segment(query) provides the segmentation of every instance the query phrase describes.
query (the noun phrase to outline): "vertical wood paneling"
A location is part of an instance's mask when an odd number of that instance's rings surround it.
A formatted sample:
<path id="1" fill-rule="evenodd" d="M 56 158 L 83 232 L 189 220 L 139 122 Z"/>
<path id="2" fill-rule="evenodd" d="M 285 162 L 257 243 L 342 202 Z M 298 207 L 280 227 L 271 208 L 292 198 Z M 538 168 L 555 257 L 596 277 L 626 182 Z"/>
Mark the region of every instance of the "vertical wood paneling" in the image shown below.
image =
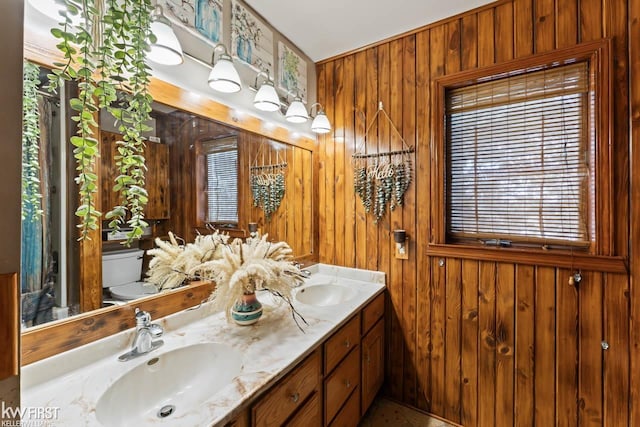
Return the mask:
<path id="1" fill-rule="evenodd" d="M 364 143 L 366 127 L 366 121 L 364 112 L 366 111 L 367 81 L 367 53 L 363 51 L 355 54 L 355 100 L 354 123 L 355 129 L 354 144 L 356 152 L 365 151 Z M 354 247 L 356 254 L 356 262 L 355 266 L 359 268 L 367 268 L 367 256 L 368 252 L 367 247 L 368 242 L 367 235 L 367 216 L 361 199 L 358 197 L 356 201 L 355 216 L 355 238 Z M 346 161 L 351 159 L 344 159 Z"/>
<path id="2" fill-rule="evenodd" d="M 578 365 L 578 345 L 576 332 L 578 323 L 578 294 L 575 286 L 568 283 L 570 277 L 574 272 L 570 270 L 556 269 L 556 294 L 557 300 L 556 313 L 556 369 L 557 373 L 556 377 L 557 421 L 557 426 L 574 426 L 577 419 Z"/>
<path id="3" fill-rule="evenodd" d="M 476 68 L 478 64 L 478 58 L 477 54 L 478 48 L 477 42 L 478 36 L 478 23 L 476 14 L 472 14 L 464 17 L 461 20 L 461 69 L 464 70 Z"/>
<path id="4" fill-rule="evenodd" d="M 513 426 L 514 416 L 514 367 L 515 335 L 514 290 L 515 270 L 513 265 L 501 263 L 497 265 L 496 278 L 496 386 L 496 401 L 495 405 L 496 419 L 496 426 Z"/>
<path id="5" fill-rule="evenodd" d="M 514 0 L 513 4 L 514 10 L 514 57 L 518 58 L 519 57 L 527 56 L 533 53 L 533 9 L 532 0 Z"/>
<path id="6" fill-rule="evenodd" d="M 580 40 L 583 42 L 600 39 L 603 33 L 602 20 L 602 0 L 580 0 L 579 3 L 580 8 L 579 12 L 580 34 Z"/>
<path id="7" fill-rule="evenodd" d="M 395 315 L 389 319 L 391 328 L 389 337 L 391 346 L 395 349 L 393 357 L 402 360 L 404 356 L 403 315 L 404 308 L 403 299 L 403 292 L 402 269 L 404 261 L 397 259 L 393 256 L 395 244 L 392 235 L 394 229 L 403 229 L 402 212 L 399 208 L 391 211 L 389 207 L 385 215 L 389 218 L 389 231 L 385 236 L 382 245 L 388 247 L 389 253 L 389 273 L 390 285 L 394 287 L 394 291 L 390 295 Z M 401 133 L 402 130 L 403 80 L 402 76 L 403 70 L 403 40 L 393 40 L 389 45 L 389 103 L 386 108 L 392 122 Z M 403 146 L 401 136 L 397 132 L 390 128 L 388 149 L 392 151 L 401 150 Z M 400 381 L 390 384 L 390 396 L 400 401 L 403 397 L 403 385 Z M 396 363 L 391 366 L 391 376 L 402 379 L 404 364 Z M 393 162 L 394 158 L 386 160 Z"/>
<path id="8" fill-rule="evenodd" d="M 402 312 L 402 328 L 405 349 L 403 367 L 404 376 L 403 381 L 403 401 L 408 402 L 415 405 L 416 399 L 416 312 L 416 267 L 416 226 L 415 222 L 416 208 L 415 198 L 416 188 L 415 180 L 404 196 L 404 206 L 398 208 L 402 213 L 402 224 L 409 237 L 409 259 L 403 261 L 402 278 L 403 307 Z M 402 98 L 402 135 L 408 145 L 416 147 L 416 36 L 411 36 L 404 39 L 403 43 Z M 412 165 L 415 165 L 415 156 L 411 156 Z"/>
<path id="9" fill-rule="evenodd" d="M 636 243 L 640 221 L 631 222 L 627 204 L 640 216 L 640 207 L 630 194 L 640 194 L 640 179 L 629 173 L 629 159 L 629 100 L 631 108 L 631 131 L 635 142 L 640 136 L 640 86 L 633 81 L 639 70 L 640 0 L 513 0 L 455 17 L 410 35 L 319 65 L 319 93 L 336 127 L 336 136 L 345 135 L 344 153 L 334 141 L 320 150 L 322 207 L 333 220 L 333 229 L 320 226 L 322 260 L 385 271 L 389 290 L 386 377 L 386 392 L 394 398 L 467 426 L 622 426 L 638 424 L 638 406 L 629 403 L 630 393 L 637 397 L 640 383 L 640 332 L 634 327 L 639 310 L 633 281 L 624 275 L 582 271 L 583 282 L 575 288 L 567 284 L 573 270 L 452 258 L 442 259 L 428 255 L 434 221 L 445 220 L 431 215 L 432 205 L 445 203 L 432 171 L 435 167 L 431 155 L 431 83 L 438 77 L 605 37 L 613 38 L 615 113 L 613 145 L 615 176 L 615 230 L 610 239 L 611 253 L 624 256 L 628 250 L 640 252 L 640 243 Z M 406 206 L 386 215 L 378 224 L 347 189 L 352 183 L 349 143 L 358 148 L 375 113 L 380 99 L 408 143 L 416 146 L 414 181 L 405 196 Z M 399 141 L 386 124 L 375 123 L 362 150 L 371 154 L 397 148 Z M 410 260 L 400 262 L 393 257 L 392 230 L 405 227 L 410 240 Z M 609 341 L 610 350 L 602 352 L 600 341 Z M 344 186 L 343 196 L 333 198 L 340 185 Z M 356 221 L 352 237 L 349 228 L 350 217 Z M 353 239 L 353 256 L 349 252 L 350 244 L 342 239 Z M 345 218 L 344 229 L 338 217 Z M 632 272 L 638 268 L 630 262 Z"/>
<path id="10" fill-rule="evenodd" d="M 540 53 L 550 51 L 555 48 L 555 0 L 534 0 L 534 44 L 536 53 Z"/>
<path id="11" fill-rule="evenodd" d="M 334 224 L 336 236 L 345 236 L 345 206 L 346 202 L 345 195 L 345 166 L 344 162 L 345 154 L 345 118 L 344 114 L 345 110 L 344 83 L 345 76 L 344 71 L 344 63 L 345 59 L 342 58 L 334 62 L 334 85 L 333 92 L 335 97 L 334 126 L 334 172 L 333 176 L 334 196 Z M 345 239 L 339 238 L 335 238 L 335 254 L 333 263 L 340 265 L 345 265 Z"/>
<path id="12" fill-rule="evenodd" d="M 416 407 L 427 410 L 429 404 L 430 386 L 428 379 L 430 366 L 429 361 L 431 349 L 431 331 L 427 325 L 431 325 L 431 301 L 430 286 L 431 264 L 426 255 L 430 229 L 430 200 L 427 191 L 417 191 L 418 188 L 424 189 L 429 188 L 429 176 L 430 172 L 429 163 L 429 142 L 430 134 L 428 101 L 430 97 L 430 31 L 426 30 L 416 34 L 416 121 L 417 129 L 415 173 L 414 182 L 416 197 L 416 243 L 414 247 L 416 251 L 416 296 L 417 300 L 415 324 L 416 331 L 420 331 L 416 336 L 416 356 L 417 394 Z"/>
<path id="13" fill-rule="evenodd" d="M 478 24 L 478 38 L 477 42 L 478 66 L 486 66 L 494 63 L 495 46 L 494 15 L 493 9 L 480 12 L 477 16 Z"/>
<path id="14" fill-rule="evenodd" d="M 627 27 L 628 23 L 628 2 L 624 0 L 604 0 L 605 21 L 604 26 L 604 36 L 612 38 L 613 42 L 613 90 L 616 100 L 613 104 L 613 117 L 617 117 L 613 123 L 614 135 L 612 151 L 614 164 L 619 166 L 614 168 L 613 184 L 614 198 L 615 202 L 612 207 L 614 211 L 611 217 L 613 227 L 612 244 L 614 253 L 625 256 L 628 252 L 628 234 L 629 214 L 628 210 L 629 196 L 629 143 L 628 139 L 629 123 L 629 102 L 628 47 Z"/>
<path id="15" fill-rule="evenodd" d="M 516 289 L 516 322 L 515 375 L 515 411 L 514 425 L 523 427 L 535 425 L 534 403 L 535 349 L 535 285 L 534 268 L 530 266 L 520 266 L 516 267 L 515 285 Z"/>
<path id="16" fill-rule="evenodd" d="M 327 200 L 325 180 L 328 175 L 326 168 L 326 163 L 334 160 L 327 157 L 326 149 L 325 149 L 327 141 L 331 136 L 331 132 L 318 136 L 317 152 L 318 154 L 318 177 L 317 192 L 318 204 L 315 208 L 318 212 L 318 223 L 319 231 L 325 228 L 327 215 L 332 213 L 332 209 L 324 208 L 329 206 L 329 200 Z M 327 117 L 333 106 L 329 104 L 330 100 L 327 94 L 326 69 L 334 64 L 330 63 L 317 66 L 317 85 L 318 101 L 324 106 Z M 326 261 L 325 250 L 325 246 L 328 240 L 336 238 L 323 232 L 319 246 L 319 261 Z"/>
<path id="17" fill-rule="evenodd" d="M 640 77 L 640 25 L 640 0 L 630 0 L 629 5 L 629 71 L 630 75 L 631 127 L 632 144 L 636 146 L 640 140 Z M 635 402 L 640 402 L 640 328 L 637 324 L 637 319 L 640 319 L 640 296 L 638 287 L 639 283 L 640 265 L 637 261 L 630 264 L 631 275 L 630 292 L 631 318 L 636 320 L 632 323 L 630 334 L 631 372 L 630 384 L 631 392 L 630 401 Z M 637 259 L 640 253 L 640 223 L 637 219 L 640 209 L 640 174 L 634 172 L 631 176 L 630 191 L 631 212 L 633 219 L 630 223 L 630 259 Z M 630 425 L 638 425 L 640 421 L 640 404 L 631 404 Z M 640 150 L 631 149 L 631 169 L 636 170 L 640 164 Z"/>
<path id="18" fill-rule="evenodd" d="M 343 88 L 343 95 L 344 103 L 343 107 L 344 121 L 344 135 L 343 139 L 344 151 L 343 160 L 337 157 L 335 161 L 341 161 L 345 179 L 343 183 L 344 189 L 344 204 L 345 202 L 344 214 L 344 256 L 343 265 L 354 266 L 356 258 L 355 235 L 356 222 L 355 205 L 357 201 L 353 186 L 354 178 L 354 172 L 351 166 L 351 158 L 356 148 L 354 116 L 354 93 L 355 87 L 354 83 L 355 65 L 355 60 L 354 56 L 344 57 Z"/>
<path id="19" fill-rule="evenodd" d="M 431 338 L 430 371 L 431 392 L 430 401 L 430 411 L 436 414 L 444 414 L 445 402 L 445 391 L 447 379 L 445 377 L 445 317 L 446 313 L 445 302 L 446 260 L 437 258 L 430 258 L 432 270 L 431 285 Z"/>
<path id="20" fill-rule="evenodd" d="M 535 334 L 535 417 L 536 425 L 545 426 L 555 425 L 555 386 L 556 382 L 555 361 L 556 348 L 555 343 L 555 331 L 556 297 L 555 272 L 553 268 L 545 267 L 539 267 L 536 272 L 535 295 L 535 317 L 536 321 Z"/>
<path id="21" fill-rule="evenodd" d="M 576 18 L 578 15 L 578 0 L 564 0 L 556 2 L 556 35 L 556 48 L 562 48 L 575 45 L 578 41 L 578 21 Z"/>
<path id="22" fill-rule="evenodd" d="M 461 336 L 462 292 L 461 261 L 458 259 L 447 259 L 446 264 L 446 278 L 445 311 L 446 315 L 445 330 L 445 397 L 444 417 L 449 420 L 459 423 L 461 420 L 461 392 L 460 388 L 461 378 Z"/>
<path id="23" fill-rule="evenodd" d="M 579 426 L 603 426 L 602 399 L 602 375 L 603 371 L 601 342 L 603 335 L 603 312 L 602 308 L 603 302 L 603 288 L 602 273 L 583 273 L 583 279 L 579 286 L 579 332 L 578 336 L 580 361 L 579 368 L 579 395 L 578 406 Z"/>
<path id="24" fill-rule="evenodd" d="M 368 121 L 373 119 L 378 109 L 378 47 L 367 50 L 367 59 L 366 63 L 367 71 L 366 100 L 365 114 L 363 119 L 365 123 L 365 132 L 369 125 Z M 366 219 L 367 227 L 366 231 L 367 269 L 377 270 L 378 266 L 378 231 L 371 214 L 367 214 Z M 377 128 L 372 127 L 367 135 L 365 153 L 374 153 L 378 152 L 377 141 Z M 388 356 L 385 360 L 388 368 L 390 362 Z M 386 373 L 390 372 L 387 368 Z"/>
<path id="25" fill-rule="evenodd" d="M 462 260 L 462 268 L 462 356 L 461 371 L 462 379 L 462 402 L 461 425 L 472 426 L 478 425 L 478 336 L 479 331 L 478 324 L 478 284 L 479 262 L 471 260 Z"/>
<path id="26" fill-rule="evenodd" d="M 495 42 L 496 46 L 495 57 L 496 62 L 503 62 L 513 58 L 514 48 L 514 31 L 513 8 L 513 3 L 505 3 L 495 8 Z"/>
<path id="27" fill-rule="evenodd" d="M 478 290 L 479 331 L 478 374 L 478 417 L 480 425 L 495 426 L 495 419 L 496 368 L 495 299 L 496 273 L 496 264 L 492 262 L 480 262 Z"/>
<path id="28" fill-rule="evenodd" d="M 331 203 L 336 203 L 335 192 L 335 140 L 336 132 L 342 132 L 334 127 L 332 132 L 329 133 L 330 137 L 324 139 L 324 153 L 322 153 L 324 160 L 324 188 L 325 204 L 319 206 L 327 206 Z M 321 247 L 321 259 L 328 263 L 335 263 L 335 242 L 337 236 L 335 226 L 335 208 L 326 212 L 324 218 L 324 225 L 320 227 L 330 236 Z M 335 123 L 336 105 L 336 95 L 334 91 L 335 85 L 335 64 L 332 63 L 327 65 L 325 69 L 326 106 L 326 113 L 331 123 Z"/>
<path id="29" fill-rule="evenodd" d="M 626 276 L 617 274 L 608 274 L 604 284 L 604 301 L 605 307 L 604 320 L 604 337 L 610 348 L 604 352 L 604 415 L 607 425 L 616 426 L 624 426 L 629 425 L 629 400 L 623 397 L 629 396 L 629 319 L 628 280 Z"/>

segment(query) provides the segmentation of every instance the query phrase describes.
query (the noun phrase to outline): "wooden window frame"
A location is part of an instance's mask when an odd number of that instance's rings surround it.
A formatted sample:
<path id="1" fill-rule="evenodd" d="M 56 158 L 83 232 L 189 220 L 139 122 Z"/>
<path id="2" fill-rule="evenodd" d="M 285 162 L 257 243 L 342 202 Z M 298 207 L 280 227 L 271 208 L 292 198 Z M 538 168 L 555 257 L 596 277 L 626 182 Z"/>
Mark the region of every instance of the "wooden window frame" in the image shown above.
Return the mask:
<path id="1" fill-rule="evenodd" d="M 235 223 L 229 222 L 207 222 L 207 215 L 208 206 L 207 199 L 207 190 L 208 186 L 206 157 L 208 153 L 204 146 L 207 143 L 215 139 L 213 138 L 203 138 L 195 142 L 195 163 L 196 167 L 195 174 L 195 194 L 196 213 L 195 224 L 197 229 L 207 229 L 207 223 L 217 227 L 219 224 L 233 224 L 235 227 L 224 227 L 220 230 L 227 231 L 238 231 L 240 222 L 240 212 L 238 212 L 238 219 Z M 238 155 L 238 159 L 240 159 L 240 142 L 236 136 Z M 241 196 L 238 192 L 238 210 L 240 207 L 240 200 Z M 238 180 L 241 179 L 240 171 L 238 171 Z"/>
<path id="2" fill-rule="evenodd" d="M 456 253 L 461 250 L 467 258 L 503 260 L 506 253 L 512 261 L 536 259 L 540 254 L 552 255 L 555 259 L 544 256 L 539 257 L 557 266 L 557 257 L 565 254 L 570 257 L 580 256 L 586 266 L 595 257 L 611 257 L 615 262 L 617 271 L 624 267 L 622 260 L 613 255 L 613 216 L 612 113 L 611 95 L 612 91 L 612 76 L 611 39 L 603 39 L 552 52 L 534 55 L 486 67 L 469 70 L 441 77 L 433 81 L 432 111 L 431 168 L 431 235 L 429 241 L 429 250 L 432 255 Z M 591 232 L 593 242 L 587 249 L 563 249 L 524 248 L 520 247 L 502 248 L 487 247 L 481 244 L 458 243 L 447 241 L 447 213 L 446 177 L 447 173 L 445 103 L 446 90 L 578 62 L 588 60 L 591 90 L 596 93 L 593 102 L 594 116 L 593 131 L 594 139 L 590 142 L 595 145 L 595 176 L 591 179 L 595 186 L 594 196 L 595 208 L 594 228 Z"/>

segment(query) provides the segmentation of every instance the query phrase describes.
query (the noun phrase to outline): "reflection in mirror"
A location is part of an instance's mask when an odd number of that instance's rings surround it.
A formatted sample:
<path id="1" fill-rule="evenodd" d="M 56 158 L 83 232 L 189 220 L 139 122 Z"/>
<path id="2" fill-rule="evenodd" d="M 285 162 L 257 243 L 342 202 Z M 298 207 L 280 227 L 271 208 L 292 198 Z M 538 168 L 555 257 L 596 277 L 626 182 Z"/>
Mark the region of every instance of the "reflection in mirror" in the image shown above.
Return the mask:
<path id="1" fill-rule="evenodd" d="M 117 306 L 158 293 L 155 285 L 144 282 L 150 257 L 145 253 L 154 247 L 155 238 L 167 239 L 170 231 L 189 243 L 199 234 L 209 233 L 212 226 L 227 232 L 233 237 L 248 237 L 248 223 L 257 223 L 260 233 L 269 235 L 270 240 L 286 240 L 296 256 L 309 257 L 313 254 L 312 184 L 313 162 L 311 149 L 283 143 L 168 106 L 155 103 L 144 153 L 147 165 L 146 186 L 150 198 L 144 215 L 150 224 L 142 238 L 130 247 L 123 247 L 124 233 L 110 233 L 107 220 L 102 223 L 102 240 L 91 257 L 82 256 L 75 229 L 76 189 L 73 157 L 66 133 L 73 125 L 64 114 L 64 99 L 51 99 L 45 92 L 38 97 L 42 112 L 39 163 L 41 171 L 40 184 L 44 214 L 41 223 L 23 223 L 23 326 L 31 326 L 104 307 Z M 103 213 L 116 205 L 118 194 L 112 190 L 117 172 L 114 161 L 121 136 L 113 120 L 100 115 L 100 203 Z M 251 188 L 251 167 L 287 164 L 283 171 L 283 194 L 277 209 L 267 215 L 263 207 L 255 203 Z M 45 77 L 48 70 L 42 69 L 40 74 Z"/>
<path id="2" fill-rule="evenodd" d="M 74 269 L 73 262 L 68 263 L 66 225 L 69 218 L 66 194 L 68 190 L 67 160 L 62 137 L 64 126 L 61 120 L 63 114 L 60 96 L 48 93 L 44 88 L 49 70 L 25 61 L 23 108 L 23 154 L 22 158 L 23 190 L 23 202 L 21 254 L 21 291 L 22 323 L 23 327 L 33 326 L 61 318 L 78 311 L 77 295 L 70 294 L 66 285 L 68 272 Z"/>

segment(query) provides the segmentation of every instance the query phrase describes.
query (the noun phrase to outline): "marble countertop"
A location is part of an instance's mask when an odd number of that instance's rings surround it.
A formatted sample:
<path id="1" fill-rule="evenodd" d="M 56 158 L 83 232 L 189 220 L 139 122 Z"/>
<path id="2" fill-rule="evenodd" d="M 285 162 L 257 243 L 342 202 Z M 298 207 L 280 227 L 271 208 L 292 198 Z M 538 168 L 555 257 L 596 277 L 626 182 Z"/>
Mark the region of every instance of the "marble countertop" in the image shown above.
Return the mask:
<path id="1" fill-rule="evenodd" d="M 258 322 L 251 326 L 240 326 L 226 321 L 223 313 L 212 313 L 207 304 L 196 310 L 183 311 L 162 319 L 152 319 L 164 327 L 163 346 L 148 354 L 126 362 L 118 362 L 117 357 L 129 350 L 134 333 L 132 329 L 26 366 L 21 370 L 21 407 L 59 408 L 56 419 L 50 421 L 50 427 L 89 426 L 100 426 L 95 409 L 100 396 L 115 382 L 128 371 L 174 349 L 198 343 L 212 342 L 223 343 L 240 351 L 243 356 L 241 373 L 229 384 L 205 401 L 194 405 L 188 410 L 179 408 L 169 417 L 161 419 L 153 414 L 144 420 L 144 425 L 175 426 L 187 427 L 221 425 L 231 420 L 263 391 L 274 384 L 358 311 L 385 289 L 385 273 L 317 264 L 308 268 L 313 273 L 300 289 L 315 284 L 334 283 L 347 286 L 357 291 L 354 297 L 344 303 L 323 307 L 307 305 L 294 300 L 294 307 L 304 318 L 309 325 L 302 324 L 302 331 L 294 322 L 288 305 L 263 300 L 264 314 Z"/>

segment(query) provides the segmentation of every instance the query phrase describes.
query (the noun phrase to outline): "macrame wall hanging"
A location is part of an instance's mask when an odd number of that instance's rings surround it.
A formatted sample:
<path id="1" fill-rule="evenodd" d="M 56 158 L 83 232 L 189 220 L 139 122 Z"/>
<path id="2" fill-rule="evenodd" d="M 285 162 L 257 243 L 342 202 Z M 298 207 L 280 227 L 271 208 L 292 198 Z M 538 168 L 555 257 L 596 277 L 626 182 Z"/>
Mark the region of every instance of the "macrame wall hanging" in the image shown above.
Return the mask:
<path id="1" fill-rule="evenodd" d="M 404 203 L 404 195 L 412 180 L 412 169 L 411 154 L 415 151 L 413 147 L 409 147 L 383 107 L 380 101 L 379 107 L 373 119 L 367 128 L 362 142 L 361 147 L 367 142 L 367 134 L 377 119 L 380 112 L 384 115 L 394 131 L 399 135 L 403 145 L 403 149 L 394 151 L 368 154 L 361 153 L 359 148 L 352 156 L 354 164 L 354 191 L 361 199 L 366 213 L 372 212 L 376 223 L 383 217 L 387 206 L 392 210 Z"/>
<path id="2" fill-rule="evenodd" d="M 269 164 L 265 164 L 264 154 L 262 157 L 262 164 L 258 166 L 258 159 L 262 147 L 262 143 L 257 154 L 254 165 L 250 167 L 250 181 L 253 200 L 253 206 L 261 208 L 264 212 L 266 221 L 269 222 L 273 213 L 278 209 L 284 196 L 286 187 L 285 173 L 288 163 L 280 161 L 279 153 L 276 150 L 276 163 L 271 165 L 271 155 L 269 155 Z"/>

